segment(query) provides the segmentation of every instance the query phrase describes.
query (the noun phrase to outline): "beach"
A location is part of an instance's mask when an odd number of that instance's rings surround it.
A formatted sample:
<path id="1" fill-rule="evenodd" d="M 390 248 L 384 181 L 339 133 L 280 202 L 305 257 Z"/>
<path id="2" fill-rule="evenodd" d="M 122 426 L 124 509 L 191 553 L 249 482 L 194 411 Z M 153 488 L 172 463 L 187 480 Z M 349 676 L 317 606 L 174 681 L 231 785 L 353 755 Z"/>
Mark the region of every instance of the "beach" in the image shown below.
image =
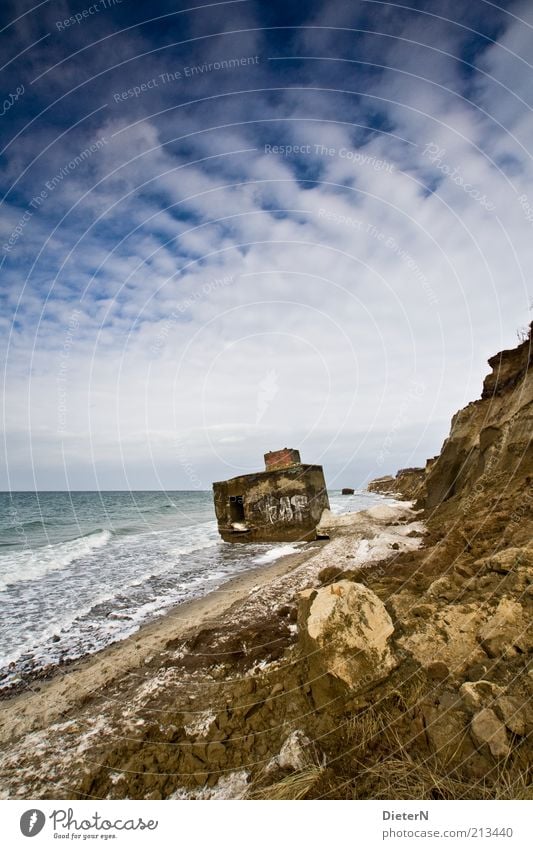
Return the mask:
<path id="1" fill-rule="evenodd" d="M 0 699 L 5 691 L 17 692 L 32 680 L 49 678 L 54 672 L 126 638 L 164 614 L 220 588 L 228 580 L 258 566 L 267 565 L 289 553 L 297 553 L 305 543 L 265 542 L 229 545 L 219 535 L 214 513 L 212 493 L 204 491 L 136 491 L 128 492 L 102 492 L 0 493 Z M 360 492 L 346 499 L 332 490 L 330 497 L 333 512 L 354 511 L 382 502 L 383 496 Z"/>
<path id="2" fill-rule="evenodd" d="M 184 728 L 193 732 L 213 719 L 217 707 L 224 702 L 224 691 L 236 687 L 252 693 L 259 682 L 274 671 L 284 653 L 296 645 L 296 608 L 300 591 L 319 584 L 319 575 L 329 568 L 360 568 L 398 552 L 417 549 L 425 530 L 410 507 L 381 505 L 364 512 L 329 517 L 329 532 L 335 527 L 331 539 L 308 543 L 303 550 L 237 575 L 206 596 L 183 603 L 126 639 L 57 671 L 51 679 L 30 682 L 25 690 L 2 701 L 0 724 L 2 791 L 11 798 L 87 798 L 83 788 L 99 762 L 125 737 L 142 742 L 147 728 L 170 710 L 175 720 L 158 725 L 160 732 L 184 714 Z M 174 793 L 190 792 L 190 775 L 170 778 Z M 211 776 L 201 775 L 214 787 L 220 778 L 233 770 L 220 769 Z M 111 786 L 121 793 L 119 779 Z M 114 769 L 103 767 L 105 774 L 114 774 Z"/>

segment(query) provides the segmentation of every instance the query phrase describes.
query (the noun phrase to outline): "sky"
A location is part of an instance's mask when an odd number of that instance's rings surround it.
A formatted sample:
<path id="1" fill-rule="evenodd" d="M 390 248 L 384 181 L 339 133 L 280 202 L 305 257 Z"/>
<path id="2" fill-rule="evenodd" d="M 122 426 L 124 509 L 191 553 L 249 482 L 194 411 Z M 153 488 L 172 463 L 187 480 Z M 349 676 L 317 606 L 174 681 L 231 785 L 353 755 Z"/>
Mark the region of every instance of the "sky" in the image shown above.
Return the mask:
<path id="1" fill-rule="evenodd" d="M 533 3 L 527 2 L 373 0 L 178 2 L 19 0 L 3 3 L 0 14 L 1 76 L 0 329 L 3 369 L 1 490 L 210 489 L 212 481 L 262 469 L 264 452 L 288 446 L 300 449 L 303 462 L 323 464 L 329 487 L 363 487 L 372 478 L 424 462 L 439 451 L 455 412 L 480 395 L 489 355 L 515 346 L 521 329 L 531 321 L 533 240 Z"/>

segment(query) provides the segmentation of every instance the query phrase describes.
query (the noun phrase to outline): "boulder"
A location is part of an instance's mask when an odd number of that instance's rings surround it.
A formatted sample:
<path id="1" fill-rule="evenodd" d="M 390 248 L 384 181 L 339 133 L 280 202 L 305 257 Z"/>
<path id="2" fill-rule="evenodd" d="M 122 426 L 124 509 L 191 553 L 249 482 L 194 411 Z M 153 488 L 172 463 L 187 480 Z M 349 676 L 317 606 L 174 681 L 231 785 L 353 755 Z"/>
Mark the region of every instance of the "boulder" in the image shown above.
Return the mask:
<path id="1" fill-rule="evenodd" d="M 528 704 L 512 697 L 502 695 L 497 700 L 495 706 L 495 712 L 509 730 L 516 735 L 523 736 L 530 732 L 532 728 L 532 710 Z"/>
<path id="2" fill-rule="evenodd" d="M 510 751 L 507 733 L 505 726 L 498 718 L 496 714 L 492 709 L 484 708 L 474 715 L 472 720 L 470 729 L 472 738 L 475 744 L 480 748 L 488 747 L 494 758 L 502 758 L 508 756 Z"/>
<path id="3" fill-rule="evenodd" d="M 427 591 L 427 595 L 436 599 L 440 598 L 451 601 L 455 599 L 458 594 L 458 590 L 451 577 L 443 576 L 432 582 Z"/>
<path id="4" fill-rule="evenodd" d="M 498 694 L 502 692 L 502 688 L 489 681 L 483 680 L 479 680 L 474 682 L 466 682 L 461 685 L 459 692 L 463 703 L 467 709 L 473 712 L 477 711 L 482 707 L 492 702 Z"/>
<path id="5" fill-rule="evenodd" d="M 276 761 L 281 769 L 289 769 L 294 771 L 301 770 L 308 766 L 312 759 L 312 746 L 311 742 L 301 730 L 296 730 L 289 735 L 283 744 Z"/>
<path id="6" fill-rule="evenodd" d="M 490 557 L 477 560 L 474 565 L 478 567 L 478 571 L 481 568 L 502 574 L 507 574 L 520 568 L 525 566 L 529 571 L 533 566 L 533 549 L 517 547 L 511 547 L 494 554 Z"/>
<path id="7" fill-rule="evenodd" d="M 308 662 L 316 674 L 328 673 L 353 691 L 362 692 L 385 678 L 398 664 L 388 642 L 394 630 L 392 621 L 383 603 L 373 592 L 362 584 L 341 580 L 326 587 L 302 592 L 299 613 L 299 636 L 300 646 L 307 656 Z"/>
<path id="8" fill-rule="evenodd" d="M 414 628 L 413 632 L 399 638 L 398 643 L 406 651 L 426 670 L 438 660 L 448 667 L 450 675 L 455 678 L 464 677 L 465 671 L 474 664 L 486 659 L 486 655 L 479 646 L 478 635 L 484 616 L 483 612 L 478 605 L 451 605 L 434 605 L 430 615 L 413 619 Z"/>
<path id="9" fill-rule="evenodd" d="M 489 657 L 509 656 L 516 654 L 516 645 L 523 651 L 528 640 L 528 628 L 525 621 L 524 611 L 520 603 L 509 598 L 501 598 L 495 613 L 484 625 L 479 632 L 479 642 Z"/>
<path id="10" fill-rule="evenodd" d="M 460 711 L 451 709 L 447 709 L 425 704 L 422 709 L 425 734 L 433 753 L 448 766 L 456 760 L 463 761 L 472 754 L 473 747 L 468 736 L 465 732 L 468 726 L 468 716 Z"/>

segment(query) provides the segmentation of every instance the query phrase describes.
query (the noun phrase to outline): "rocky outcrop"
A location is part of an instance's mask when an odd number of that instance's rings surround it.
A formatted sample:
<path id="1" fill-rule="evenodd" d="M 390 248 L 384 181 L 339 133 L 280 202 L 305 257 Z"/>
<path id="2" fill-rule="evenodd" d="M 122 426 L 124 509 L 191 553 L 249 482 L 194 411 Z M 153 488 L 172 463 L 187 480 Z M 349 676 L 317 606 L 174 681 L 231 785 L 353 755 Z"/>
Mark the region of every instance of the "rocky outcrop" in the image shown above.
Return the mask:
<path id="1" fill-rule="evenodd" d="M 499 353 L 488 361 L 493 370 L 484 381 L 481 399 L 470 404 L 453 417 L 450 433 L 437 459 L 431 466 L 426 477 L 426 508 L 433 509 L 452 497 L 459 501 L 464 512 L 471 510 L 480 499 L 491 497 L 501 484 L 515 488 L 528 476 L 533 473 L 531 438 L 533 431 L 533 382 L 531 369 L 532 349 L 531 336 L 516 349 Z"/>
<path id="2" fill-rule="evenodd" d="M 492 755 L 496 758 L 503 758 L 508 756 L 510 751 L 509 742 L 505 725 L 499 720 L 494 711 L 488 708 L 484 708 L 473 716 L 471 724 L 471 732 L 473 740 L 480 748 L 487 747 Z"/>
<path id="3" fill-rule="evenodd" d="M 531 368 L 533 352 L 531 335 L 515 349 L 503 351 L 488 359 L 492 370 L 485 379 L 480 400 L 470 403 L 453 417 L 449 436 L 445 441 L 438 456 L 427 461 L 425 469 L 402 469 L 395 477 L 385 476 L 370 482 L 367 490 L 384 494 L 393 494 L 416 501 L 430 511 L 451 499 L 460 502 L 463 514 L 475 509 L 480 500 L 492 497 L 502 485 L 518 488 L 533 475 L 533 461 L 531 449 L 531 436 L 533 432 L 533 383 Z"/>
<path id="4" fill-rule="evenodd" d="M 502 396 L 507 394 L 523 383 L 531 366 L 533 355 L 531 344 L 531 332 L 533 322 L 530 326 L 530 337 L 516 348 L 503 351 L 490 358 L 488 362 L 492 369 L 492 373 L 485 378 L 481 398 L 485 400 L 498 396 Z"/>
<path id="5" fill-rule="evenodd" d="M 398 663 L 391 649 L 389 639 L 395 629 L 383 603 L 371 590 L 361 584 L 342 580 L 317 590 L 310 589 L 301 594 L 298 618 L 300 646 L 314 675 L 319 676 L 329 675 L 341 682 L 353 693 L 364 692 L 386 677 Z"/>
<path id="6" fill-rule="evenodd" d="M 367 487 L 367 491 L 383 494 L 392 494 L 395 490 L 396 479 L 391 475 L 386 475 L 370 481 Z"/>
<path id="7" fill-rule="evenodd" d="M 368 491 L 374 492 L 386 495 L 395 495 L 408 500 L 419 500 L 424 494 L 424 487 L 426 472 L 425 468 L 412 467 L 399 470 L 395 477 L 388 475 L 370 481 L 367 487 Z"/>
<path id="8" fill-rule="evenodd" d="M 398 470 L 396 477 L 396 481 L 397 487 L 403 498 L 410 500 L 418 501 L 424 496 L 425 476 L 426 475 L 425 468 L 417 467 Z"/>

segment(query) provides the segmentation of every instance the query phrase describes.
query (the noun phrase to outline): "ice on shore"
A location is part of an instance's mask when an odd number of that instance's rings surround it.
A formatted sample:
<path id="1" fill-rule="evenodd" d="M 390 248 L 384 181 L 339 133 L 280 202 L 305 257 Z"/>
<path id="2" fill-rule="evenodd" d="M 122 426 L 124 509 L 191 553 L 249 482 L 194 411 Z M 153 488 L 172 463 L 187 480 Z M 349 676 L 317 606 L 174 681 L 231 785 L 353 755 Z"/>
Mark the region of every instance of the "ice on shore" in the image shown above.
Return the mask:
<path id="1" fill-rule="evenodd" d="M 233 772 L 221 777 L 213 788 L 206 787 L 193 791 L 189 791 L 184 788 L 179 789 L 168 798 L 172 800 L 217 800 L 231 800 L 242 799 L 245 797 L 248 787 L 249 773 L 244 770 Z"/>
<path id="2" fill-rule="evenodd" d="M 286 544 L 274 547 L 265 553 L 255 557 L 253 561 L 255 564 L 264 565 L 275 561 L 280 558 L 292 554 L 300 553 L 301 547 L 304 543 L 298 543 L 296 544 Z"/>
<path id="3" fill-rule="evenodd" d="M 193 721 L 183 728 L 188 736 L 202 736 L 206 734 L 209 728 L 216 718 L 215 714 L 208 710 L 200 713 L 195 717 Z"/>

